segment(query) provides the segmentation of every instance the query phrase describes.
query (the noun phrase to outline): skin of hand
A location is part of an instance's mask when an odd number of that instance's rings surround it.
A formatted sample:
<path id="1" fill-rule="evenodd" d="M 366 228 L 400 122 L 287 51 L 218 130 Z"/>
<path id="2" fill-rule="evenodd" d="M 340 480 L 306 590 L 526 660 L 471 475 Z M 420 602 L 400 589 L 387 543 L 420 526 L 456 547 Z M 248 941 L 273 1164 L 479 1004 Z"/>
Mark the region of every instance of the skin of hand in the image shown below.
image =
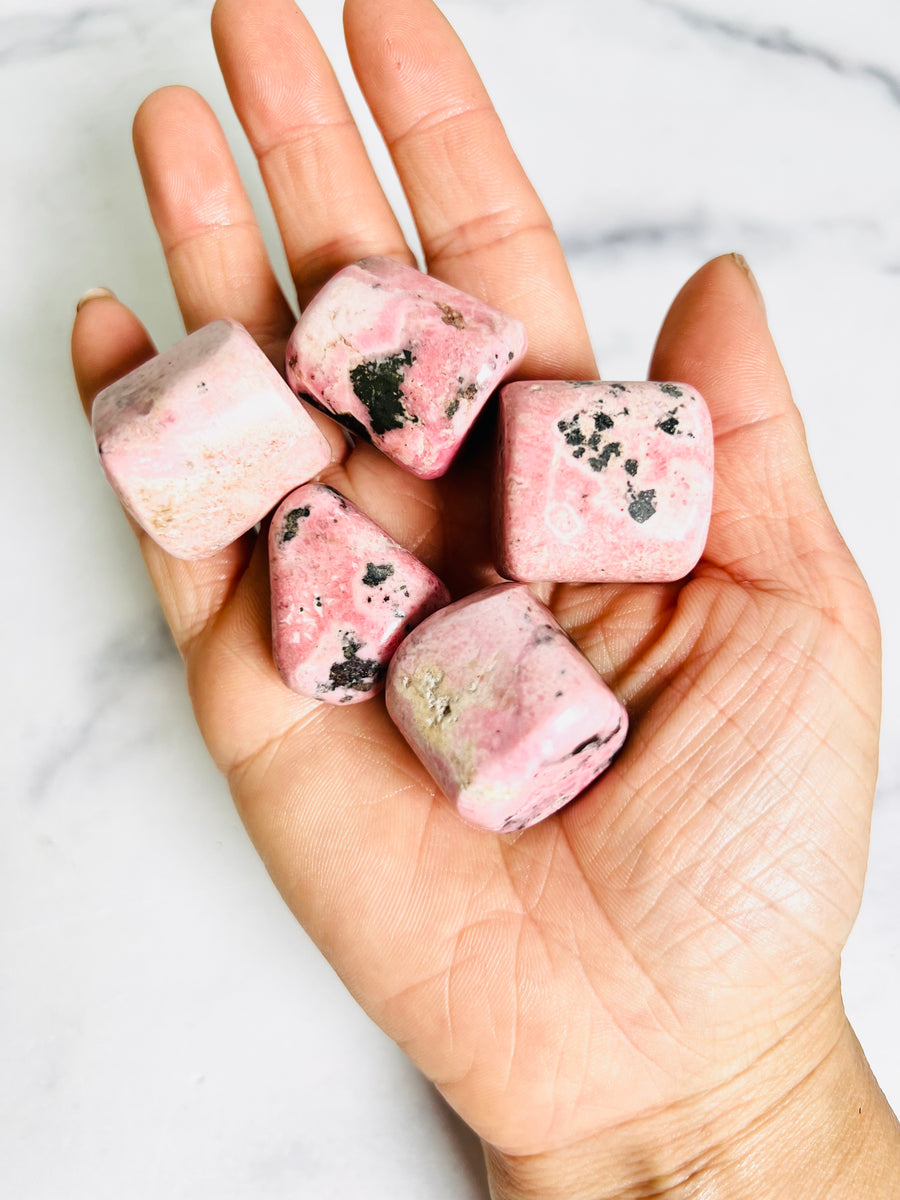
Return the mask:
<path id="1" fill-rule="evenodd" d="M 706 555 L 685 581 L 662 585 L 543 586 L 536 590 L 629 709 L 633 731 L 615 765 L 573 805 L 521 835 L 491 836 L 463 824 L 390 723 L 381 699 L 340 710 L 293 695 L 279 680 L 271 657 L 265 538 L 250 534 L 205 562 L 174 561 L 139 532 L 142 551 L 185 665 L 197 720 L 251 837 L 281 893 L 357 998 L 484 1140 L 494 1196 L 747 1196 L 887 1196 L 900 1171 L 897 1127 L 856 1045 L 840 1007 L 839 956 L 860 903 L 878 750 L 880 633 L 871 597 L 823 502 L 755 280 L 737 255 L 711 261 L 683 287 L 664 321 L 649 376 L 695 384 L 710 403 L 716 438 L 715 504 Z M 457 37 L 430 0 L 347 0 L 344 17 L 351 62 L 405 187 L 430 273 L 523 319 L 531 339 L 520 378 L 597 378 L 583 320 L 556 236 Z M 301 304 L 341 265 L 370 253 L 412 260 L 324 54 L 293 0 L 217 0 L 211 26 L 230 98 L 260 162 Z M 226 315 L 243 322 L 279 367 L 293 321 L 220 127 L 201 96 L 177 86 L 151 94 L 135 116 L 134 145 L 187 330 Z M 489 427 L 443 480 L 416 480 L 315 413 L 334 450 L 323 477 L 443 577 L 457 597 L 497 580 L 489 555 Z M 155 352 L 138 318 L 111 296 L 82 305 L 73 332 L 74 371 L 87 409 L 98 390 Z"/>

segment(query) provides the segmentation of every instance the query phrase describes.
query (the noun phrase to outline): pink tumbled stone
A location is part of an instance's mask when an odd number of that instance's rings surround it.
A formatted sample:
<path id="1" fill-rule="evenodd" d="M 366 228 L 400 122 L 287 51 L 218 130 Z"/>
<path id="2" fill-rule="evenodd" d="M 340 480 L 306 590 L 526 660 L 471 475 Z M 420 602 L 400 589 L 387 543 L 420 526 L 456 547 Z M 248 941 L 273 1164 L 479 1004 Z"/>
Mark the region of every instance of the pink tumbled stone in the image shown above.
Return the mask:
<path id="1" fill-rule="evenodd" d="M 289 494 L 273 516 L 269 536 L 273 645 L 275 663 L 287 687 L 303 695 L 339 705 L 364 700 L 381 692 L 388 661 L 401 640 L 424 617 L 449 602 L 450 596 L 440 579 L 337 492 L 324 485 L 308 484 Z"/>
<path id="2" fill-rule="evenodd" d="M 495 504 L 497 525 L 496 550 L 498 570 L 509 578 L 521 580 L 659 582 L 679 580 L 695 566 L 705 547 L 711 511 L 713 479 L 713 433 L 707 406 L 698 392 L 686 384 L 646 382 L 628 383 L 517 382 L 506 386 L 501 392 L 498 465 Z"/>
<path id="3" fill-rule="evenodd" d="M 311 396 L 353 431 L 368 438 L 391 459 L 421 478 L 433 478 L 445 473 L 481 408 L 497 385 L 521 361 L 527 345 L 523 323 L 438 280 L 387 258 L 371 257 L 342 269 L 322 288 L 302 314 L 287 346 L 287 380 L 297 393 Z"/>
<path id="4" fill-rule="evenodd" d="M 455 802 L 461 817 L 480 828 L 500 832 L 522 829 L 541 820 L 575 797 L 604 770 L 626 736 L 627 714 L 623 706 L 542 605 L 520 584 L 503 584 L 462 599 L 428 618 L 401 644 L 388 670 L 386 700 L 389 714 L 444 793 Z"/>
<path id="5" fill-rule="evenodd" d="M 329 444 L 248 332 L 233 320 L 217 320 L 200 329 L 103 390 L 93 403 L 92 424 L 102 465 L 121 502 L 142 528 L 167 552 L 181 559 L 207 558 L 254 526 L 290 489 L 312 477 L 330 462 Z"/>

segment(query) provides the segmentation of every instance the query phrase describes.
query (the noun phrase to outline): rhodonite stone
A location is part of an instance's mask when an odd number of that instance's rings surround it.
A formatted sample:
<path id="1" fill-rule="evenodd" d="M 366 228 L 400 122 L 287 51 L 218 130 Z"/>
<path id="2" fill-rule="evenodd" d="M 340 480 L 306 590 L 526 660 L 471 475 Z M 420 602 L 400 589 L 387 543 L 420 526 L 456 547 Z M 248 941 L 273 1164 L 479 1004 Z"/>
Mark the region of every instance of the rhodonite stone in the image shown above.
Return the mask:
<path id="1" fill-rule="evenodd" d="M 626 710 L 542 605 L 520 584 L 502 584 L 459 601 L 428 618 L 401 644 L 389 667 L 386 695 L 388 711 L 407 741 L 465 820 L 484 829 L 503 832 L 525 828 L 548 816 L 579 793 L 604 770 L 626 737 Z"/>
<path id="2" fill-rule="evenodd" d="M 506 386 L 501 393 L 495 504 L 497 567 L 503 575 L 516 580 L 660 582 L 680 579 L 695 566 L 705 547 L 711 510 L 713 477 L 713 441 L 711 421 L 705 402 L 696 390 L 682 383 L 518 382 Z"/>
<path id="3" fill-rule="evenodd" d="M 371 257 L 342 269 L 322 288 L 302 314 L 287 346 L 287 379 L 297 393 L 309 395 L 354 432 L 369 439 L 390 458 L 420 478 L 433 478 L 445 473 L 481 408 L 501 380 L 515 368 L 526 350 L 525 328 L 519 321 L 438 280 L 386 258 Z"/>
<path id="4" fill-rule="evenodd" d="M 329 444 L 248 332 L 232 320 L 218 320 L 198 330 L 102 391 L 93 403 L 92 423 L 101 463 L 122 504 L 144 530 L 169 553 L 184 560 L 208 557 L 250 529 L 292 488 L 312 477 L 331 461 Z"/>
<path id="5" fill-rule="evenodd" d="M 339 705 L 368 699 L 382 690 L 387 663 L 401 640 L 424 617 L 450 601 L 444 584 L 426 567 L 338 493 L 325 485 L 309 484 L 291 493 L 280 505 L 270 525 L 269 544 L 274 662 L 288 687 L 303 695 Z"/>

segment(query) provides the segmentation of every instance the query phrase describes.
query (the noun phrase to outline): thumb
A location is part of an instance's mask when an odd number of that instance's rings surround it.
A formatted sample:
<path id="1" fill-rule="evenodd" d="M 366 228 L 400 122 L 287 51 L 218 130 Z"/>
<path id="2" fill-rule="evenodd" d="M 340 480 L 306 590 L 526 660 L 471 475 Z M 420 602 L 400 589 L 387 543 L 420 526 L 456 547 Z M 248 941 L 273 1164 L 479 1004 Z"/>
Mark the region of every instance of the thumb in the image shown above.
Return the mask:
<path id="1" fill-rule="evenodd" d="M 834 524 L 819 487 L 809 454 L 803 426 L 769 330 L 764 303 L 755 279 L 741 255 L 724 255 L 706 264 L 682 287 L 663 324 L 650 367 L 651 379 L 684 381 L 698 388 L 709 405 L 713 421 L 716 459 L 713 513 L 703 566 L 720 569 L 735 581 L 797 594 L 815 593 L 824 602 L 843 581 L 859 582 L 857 570 Z"/>

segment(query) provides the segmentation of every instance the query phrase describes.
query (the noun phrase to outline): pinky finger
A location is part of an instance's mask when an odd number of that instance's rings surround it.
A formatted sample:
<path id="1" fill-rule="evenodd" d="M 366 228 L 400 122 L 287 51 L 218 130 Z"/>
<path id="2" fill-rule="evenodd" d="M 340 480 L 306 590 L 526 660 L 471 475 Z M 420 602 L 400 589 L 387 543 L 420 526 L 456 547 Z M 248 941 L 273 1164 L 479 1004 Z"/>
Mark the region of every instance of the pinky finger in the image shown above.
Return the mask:
<path id="1" fill-rule="evenodd" d="M 135 315 L 105 288 L 95 288 L 79 299 L 72 337 L 72 358 L 76 382 L 86 416 L 90 419 L 93 400 L 101 390 L 154 355 L 157 351 L 144 327 Z"/>
<path id="2" fill-rule="evenodd" d="M 226 547 L 209 559 L 191 562 L 176 559 L 164 552 L 132 521 L 149 572 L 177 646 L 185 658 L 196 638 L 213 622 L 244 573 L 256 538 L 252 533 Z M 94 399 L 101 390 L 154 355 L 155 347 L 139 319 L 105 289 L 95 289 L 80 301 L 72 333 L 72 357 L 75 379 L 85 412 L 89 419 Z"/>

